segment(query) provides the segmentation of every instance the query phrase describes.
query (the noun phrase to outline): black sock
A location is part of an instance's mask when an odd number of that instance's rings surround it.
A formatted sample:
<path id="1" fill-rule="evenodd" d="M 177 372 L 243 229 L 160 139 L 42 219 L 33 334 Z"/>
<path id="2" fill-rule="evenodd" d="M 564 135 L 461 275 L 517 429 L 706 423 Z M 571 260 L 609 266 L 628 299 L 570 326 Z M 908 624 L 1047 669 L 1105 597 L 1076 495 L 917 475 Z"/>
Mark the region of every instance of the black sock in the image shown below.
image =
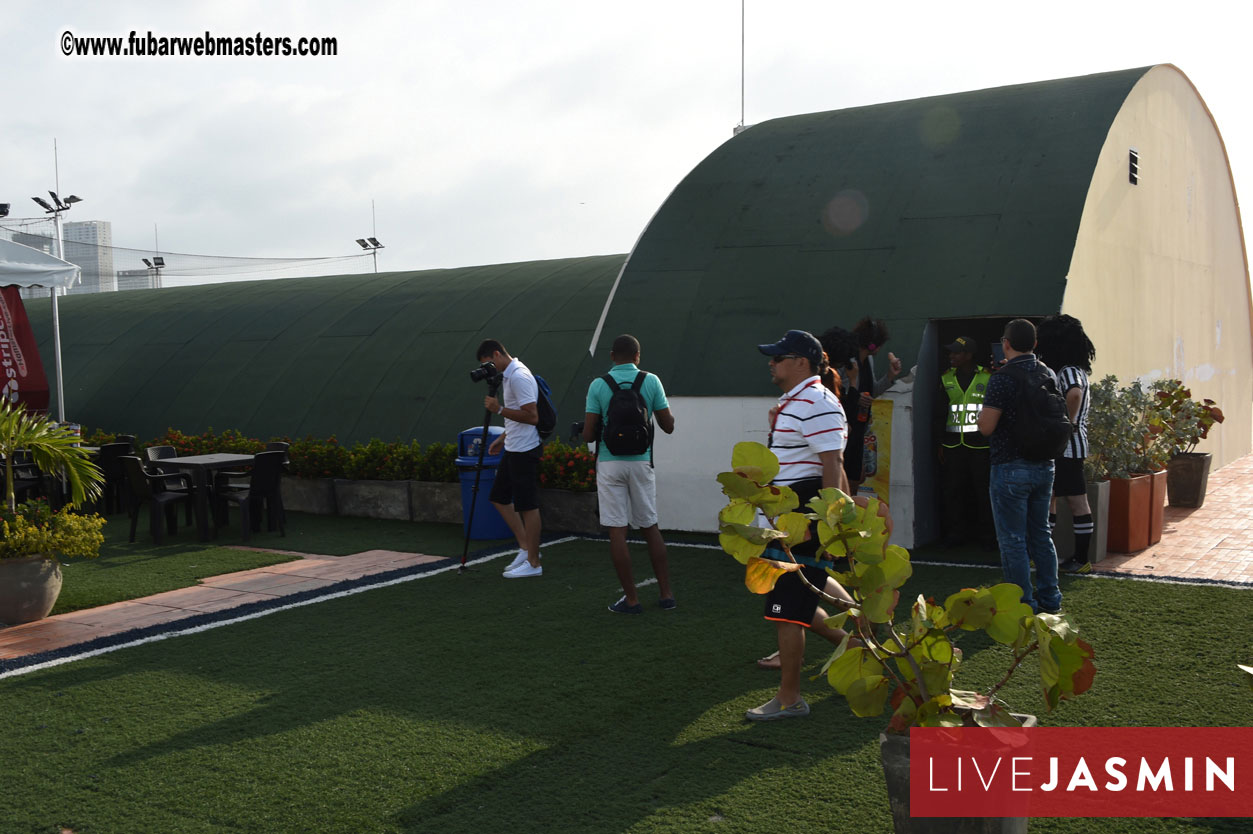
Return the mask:
<path id="1" fill-rule="evenodd" d="M 1057 523 L 1057 513 L 1049 513 L 1049 517 L 1048 517 L 1050 533 L 1051 533 L 1055 530 Z"/>
<path id="2" fill-rule="evenodd" d="M 1074 517 L 1074 531 L 1075 535 L 1074 558 L 1077 562 L 1085 563 L 1089 561 L 1089 549 L 1094 527 L 1091 513 Z"/>

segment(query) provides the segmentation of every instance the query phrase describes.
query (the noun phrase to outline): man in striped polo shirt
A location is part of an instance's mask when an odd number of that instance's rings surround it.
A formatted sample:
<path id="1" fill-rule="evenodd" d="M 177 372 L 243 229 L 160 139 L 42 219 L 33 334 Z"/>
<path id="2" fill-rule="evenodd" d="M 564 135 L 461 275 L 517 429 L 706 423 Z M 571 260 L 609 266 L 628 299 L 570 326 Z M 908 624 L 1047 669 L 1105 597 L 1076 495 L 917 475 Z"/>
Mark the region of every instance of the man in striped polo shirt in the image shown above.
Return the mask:
<path id="1" fill-rule="evenodd" d="M 770 413 L 771 428 L 768 445 L 779 459 L 780 471 L 773 484 L 793 488 L 802 507 L 823 488 L 833 487 L 849 491 L 842 460 L 847 437 L 847 421 L 838 397 L 821 383 L 820 373 L 825 369 L 825 356 L 819 341 L 807 331 L 790 330 L 775 344 L 758 345 L 761 353 L 769 357 L 770 378 L 785 393 Z M 805 630 L 811 628 L 837 644 L 845 634 L 823 624 L 829 615 L 819 607 L 819 597 L 792 572 L 782 576 L 766 598 L 764 618 L 774 622 L 778 641 L 781 681 L 777 693 L 769 702 L 746 712 L 746 719 L 760 721 L 807 716 L 810 708 L 799 692 L 801 669 L 804 661 Z M 816 525 L 811 525 L 810 539 L 790 550 L 807 578 L 815 586 L 851 602 L 848 594 L 818 565 Z M 787 556 L 777 552 L 773 557 L 786 562 Z"/>

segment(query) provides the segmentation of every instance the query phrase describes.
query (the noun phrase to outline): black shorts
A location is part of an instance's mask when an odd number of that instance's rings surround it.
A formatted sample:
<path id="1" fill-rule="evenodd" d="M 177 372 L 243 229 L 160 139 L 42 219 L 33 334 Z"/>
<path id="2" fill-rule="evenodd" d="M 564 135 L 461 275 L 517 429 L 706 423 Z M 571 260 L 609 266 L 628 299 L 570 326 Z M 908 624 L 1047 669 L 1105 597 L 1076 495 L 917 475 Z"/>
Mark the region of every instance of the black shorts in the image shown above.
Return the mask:
<path id="1" fill-rule="evenodd" d="M 766 596 L 764 618 L 768 620 L 793 623 L 809 628 L 820 601 L 819 595 L 814 593 L 795 573 L 790 572 L 780 577 L 774 588 Z M 829 576 L 823 568 L 803 565 L 800 569 L 814 586 L 823 589 Z"/>
<path id="2" fill-rule="evenodd" d="M 1086 495 L 1086 486 L 1084 472 L 1084 458 L 1055 458 L 1055 469 L 1053 489 L 1053 495 L 1060 497 Z"/>
<path id="3" fill-rule="evenodd" d="M 522 512 L 538 509 L 538 486 L 539 464 L 542 446 L 538 446 L 533 449 L 523 452 L 513 452 L 505 451 L 499 467 L 496 472 L 495 480 L 489 497 L 492 503 L 506 505 L 512 504 L 515 511 Z"/>

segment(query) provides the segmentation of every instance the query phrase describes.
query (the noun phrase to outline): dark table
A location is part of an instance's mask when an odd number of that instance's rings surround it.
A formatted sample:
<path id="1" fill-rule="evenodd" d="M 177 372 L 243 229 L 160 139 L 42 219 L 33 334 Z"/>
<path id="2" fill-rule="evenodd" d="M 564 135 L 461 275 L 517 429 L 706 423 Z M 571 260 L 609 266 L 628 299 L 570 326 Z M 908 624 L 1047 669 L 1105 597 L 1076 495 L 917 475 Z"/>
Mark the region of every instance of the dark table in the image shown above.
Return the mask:
<path id="1" fill-rule="evenodd" d="M 209 522 L 210 509 L 209 500 L 213 481 L 211 473 L 218 470 L 231 469 L 253 465 L 255 455 L 216 453 L 212 454 L 159 459 L 153 462 L 163 467 L 176 468 L 189 474 L 192 480 L 196 519 L 200 540 L 206 541 L 216 534 L 216 527 Z"/>

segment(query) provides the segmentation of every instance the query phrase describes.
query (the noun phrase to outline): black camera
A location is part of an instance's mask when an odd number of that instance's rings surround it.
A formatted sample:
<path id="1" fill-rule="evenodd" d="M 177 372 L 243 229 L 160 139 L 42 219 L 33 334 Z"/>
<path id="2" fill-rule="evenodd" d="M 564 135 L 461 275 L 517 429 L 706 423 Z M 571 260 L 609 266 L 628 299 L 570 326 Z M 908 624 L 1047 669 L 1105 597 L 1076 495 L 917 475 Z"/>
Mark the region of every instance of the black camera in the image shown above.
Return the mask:
<path id="1" fill-rule="evenodd" d="M 573 440 L 581 439 L 584 431 L 584 421 L 571 423 L 570 438 Z"/>
<path id="2" fill-rule="evenodd" d="M 497 388 L 498 389 L 503 381 L 503 375 L 498 371 L 491 361 L 482 363 L 479 367 L 473 369 L 470 373 L 470 378 L 472 382 L 486 381 L 490 390 L 494 392 Z"/>

